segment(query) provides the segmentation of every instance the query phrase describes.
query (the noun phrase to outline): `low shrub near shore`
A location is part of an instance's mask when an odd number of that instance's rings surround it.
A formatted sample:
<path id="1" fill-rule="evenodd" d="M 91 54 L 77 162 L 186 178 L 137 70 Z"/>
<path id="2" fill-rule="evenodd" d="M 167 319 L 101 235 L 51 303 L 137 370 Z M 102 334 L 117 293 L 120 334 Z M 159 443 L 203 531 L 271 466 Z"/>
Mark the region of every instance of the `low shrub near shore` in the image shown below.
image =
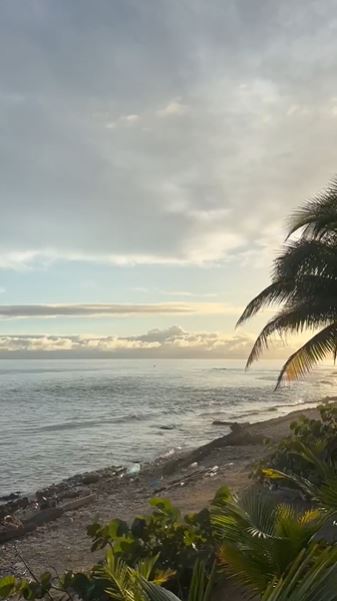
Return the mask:
<path id="1" fill-rule="evenodd" d="M 337 558 L 337 548 L 324 542 L 318 535 L 326 519 L 326 513 L 317 509 L 298 511 L 285 504 L 276 504 L 272 493 L 259 489 L 252 489 L 237 497 L 226 487 L 222 487 L 217 493 L 210 507 L 202 512 L 182 519 L 177 509 L 169 501 L 162 499 L 153 499 L 154 512 L 149 516 L 135 519 L 131 526 L 115 520 L 103 527 L 95 524 L 88 528 L 95 548 L 107 547 L 104 560 L 88 571 L 79 573 L 67 572 L 60 578 L 48 572 L 37 577 L 31 573 L 29 579 L 17 579 L 12 576 L 0 580 L 0 598 L 5 599 L 12 596 L 33 601 L 41 598 L 92 601 L 174 601 L 177 597 L 185 601 L 208 601 L 215 584 L 222 585 L 229 576 L 235 579 L 249 595 L 257 595 L 269 601 L 269 593 L 274 595 L 276 588 L 296 566 L 300 578 L 304 577 L 299 557 L 307 564 L 306 579 L 319 564 L 321 575 L 329 576 L 337 584 L 337 565 L 331 563 L 331 557 Z"/>
<path id="2" fill-rule="evenodd" d="M 130 526 L 125 522 L 116 519 L 103 526 L 96 523 L 89 526 L 87 533 L 93 539 L 92 550 L 110 546 L 116 558 L 120 558 L 132 567 L 136 567 L 139 562 L 149 557 L 157 557 L 156 567 L 160 569 L 174 571 L 168 583 L 169 589 L 178 594 L 183 594 L 187 592 L 192 578 L 193 570 L 196 560 L 202 561 L 207 573 L 211 571 L 215 557 L 213 533 L 210 520 L 210 512 L 206 508 L 199 512 L 182 516 L 180 511 L 168 499 L 158 498 L 153 498 L 150 502 L 152 513 L 135 517 Z"/>
<path id="3" fill-rule="evenodd" d="M 310 477 L 318 486 L 321 482 L 321 473 L 314 464 L 310 463 L 301 451 L 301 448 L 307 447 L 319 458 L 326 463 L 334 463 L 337 458 L 337 403 L 325 403 L 318 407 L 319 415 L 319 419 L 310 419 L 304 415 L 290 425 L 290 434 L 275 445 L 273 443 L 268 446 L 268 454 L 259 462 L 254 467 L 252 474 L 252 479 L 264 479 L 263 471 L 266 466 L 302 477 Z"/>
<path id="4" fill-rule="evenodd" d="M 229 577 L 237 582 L 243 595 L 264 601 L 337 601 L 337 544 L 330 541 L 335 539 L 325 532 L 335 528 L 334 521 L 337 509 L 337 467 L 335 461 L 337 430 L 337 406 L 321 406 L 319 420 L 301 420 L 293 424 L 291 433 L 259 467 L 259 477 L 264 484 L 277 481 L 281 488 L 291 486 L 301 493 L 295 507 L 279 501 L 280 495 L 259 484 L 238 496 L 225 487 L 220 488 L 209 507 L 198 513 L 185 516 L 167 499 L 154 498 L 151 502 L 152 512 L 148 515 L 135 517 L 131 524 L 115 519 L 105 525 L 95 523 L 88 528 L 93 550 L 104 549 L 105 557 L 86 572 L 68 572 L 60 577 L 48 572 L 38 577 L 26 566 L 29 577 L 20 580 L 11 575 L 0 580 L 0 599 L 17 598 L 58 600 L 109 601 L 209 601 L 216 584 L 226 598 L 226 585 Z"/>

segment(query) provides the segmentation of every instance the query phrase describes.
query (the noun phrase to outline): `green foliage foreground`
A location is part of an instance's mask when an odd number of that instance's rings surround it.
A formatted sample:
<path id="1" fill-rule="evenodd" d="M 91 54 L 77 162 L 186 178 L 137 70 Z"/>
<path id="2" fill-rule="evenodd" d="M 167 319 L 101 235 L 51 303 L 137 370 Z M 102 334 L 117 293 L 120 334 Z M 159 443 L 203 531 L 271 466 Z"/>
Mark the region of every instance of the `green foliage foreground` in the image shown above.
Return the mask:
<path id="1" fill-rule="evenodd" d="M 34 601 L 38 599 L 80 599 L 84 601 L 164 601 L 209 601 L 215 586 L 225 589 L 228 578 L 234 579 L 246 595 L 262 601 L 337 601 L 337 545 L 331 542 L 337 508 L 337 469 L 335 461 L 337 426 L 337 411 L 334 405 L 320 407 L 320 420 L 302 419 L 292 425 L 292 433 L 277 446 L 257 472 L 267 483 L 274 482 L 293 487 L 306 497 L 305 503 L 298 496 L 296 507 L 276 501 L 277 495 L 260 484 L 237 496 L 226 487 L 220 488 L 208 509 L 185 516 L 166 499 L 154 498 L 150 503 L 152 511 L 148 515 L 138 516 L 129 524 L 116 518 L 106 525 L 95 523 L 88 528 L 93 550 L 102 549 L 102 560 L 85 572 L 67 572 L 60 577 L 48 572 L 38 577 L 31 572 L 29 577 L 21 579 L 10 576 L 0 579 L 0 599 L 15 597 Z"/>
<path id="2" fill-rule="evenodd" d="M 337 573 L 331 558 L 336 558 L 337 549 L 320 540 L 319 533 L 326 517 L 325 512 L 316 509 L 297 511 L 285 504 L 276 504 L 271 493 L 261 490 L 251 489 L 238 498 L 228 488 L 222 487 L 217 493 L 209 510 L 182 518 L 179 512 L 168 500 L 152 499 L 153 512 L 148 516 L 137 517 L 131 525 L 115 520 L 103 527 L 95 524 L 88 528 L 93 540 L 93 548 L 106 547 L 104 559 L 89 571 L 77 573 L 69 572 L 57 578 L 50 573 L 21 580 L 11 576 L 0 579 L 0 598 L 19 597 L 30 600 L 46 598 L 82 599 L 86 601 L 93 601 L 113 599 L 117 601 L 172 601 L 178 598 L 189 601 L 208 601 L 215 584 L 220 585 L 230 576 L 234 577 L 249 594 L 259 595 L 261 599 L 275 598 L 277 589 L 281 597 L 280 581 L 289 586 L 290 575 L 298 572 L 299 581 L 319 569 L 326 579 L 328 572 L 337 584 Z M 305 571 L 299 564 L 299 556 L 305 563 Z"/>

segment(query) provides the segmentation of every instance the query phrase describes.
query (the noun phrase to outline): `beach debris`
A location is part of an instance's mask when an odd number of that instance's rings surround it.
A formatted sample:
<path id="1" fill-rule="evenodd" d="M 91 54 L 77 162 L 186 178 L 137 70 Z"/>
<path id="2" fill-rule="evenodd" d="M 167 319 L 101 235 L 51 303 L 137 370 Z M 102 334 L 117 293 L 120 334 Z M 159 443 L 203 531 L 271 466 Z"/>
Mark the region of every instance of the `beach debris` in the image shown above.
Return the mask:
<path id="1" fill-rule="evenodd" d="M 61 516 L 68 511 L 72 511 L 89 504 L 96 499 L 96 494 L 91 494 L 71 501 L 61 506 L 55 507 L 51 507 L 39 511 L 27 519 L 21 521 L 14 515 L 5 516 L 0 524 L 0 544 L 8 541 L 9 540 L 23 536 L 28 533 L 33 531 L 38 527 L 54 520 Z"/>
<path id="2" fill-rule="evenodd" d="M 198 467 L 198 462 L 196 461 L 190 464 L 191 469 L 192 468 L 194 468 Z"/>
<path id="3" fill-rule="evenodd" d="M 8 515 L 4 517 L 3 521 L 3 525 L 8 528 L 15 528 L 15 529 L 19 528 L 23 526 L 22 522 L 14 515 Z"/>
<path id="4" fill-rule="evenodd" d="M 141 467 L 140 463 L 134 463 L 134 464 L 130 466 L 127 470 L 127 474 L 130 475 L 136 475 L 140 473 Z"/>
<path id="5" fill-rule="evenodd" d="M 217 465 L 216 465 L 211 468 L 211 469 L 206 472 L 206 476 L 211 477 L 212 477 L 216 476 L 219 470 L 219 466 Z"/>
<path id="6" fill-rule="evenodd" d="M 54 498 L 47 498 L 45 495 L 38 491 L 36 494 L 36 501 L 35 505 L 37 509 L 42 510 L 55 506 L 56 506 L 56 499 Z"/>

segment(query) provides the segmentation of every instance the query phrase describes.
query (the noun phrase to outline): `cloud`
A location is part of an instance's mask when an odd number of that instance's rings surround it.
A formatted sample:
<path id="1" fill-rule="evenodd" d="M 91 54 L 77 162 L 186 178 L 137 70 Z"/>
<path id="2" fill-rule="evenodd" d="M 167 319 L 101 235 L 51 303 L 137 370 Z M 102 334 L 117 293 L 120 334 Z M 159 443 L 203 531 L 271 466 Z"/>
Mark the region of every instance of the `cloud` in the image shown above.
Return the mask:
<path id="1" fill-rule="evenodd" d="M 1 4 L 0 41 L 1 92 L 0 97 L 0 178 L 1 208 L 0 269 L 49 267 L 53 261 L 82 261 L 122 265 L 154 264 L 179 265 L 221 262 L 242 256 L 254 266 L 257 241 L 271 249 L 268 231 L 302 200 L 322 186 L 335 171 L 336 111 L 336 86 L 337 18 L 334 0 L 270 3 L 259 0 L 215 0 L 210 4 L 200 0 L 154 0 L 113 2 L 102 0 L 94 10 L 90 0 L 34 3 L 38 10 L 19 0 Z M 141 117 L 142 127 L 133 127 Z"/>
<path id="2" fill-rule="evenodd" d="M 164 329 L 154 329 L 140 336 L 119 337 L 115 336 L 78 336 L 26 335 L 0 336 L 0 356 L 9 356 L 14 353 L 24 356 L 40 356 L 49 353 L 64 356 L 68 355 L 93 357 L 98 356 L 125 357 L 178 358 L 222 358 L 241 359 L 247 357 L 251 349 L 254 338 L 248 334 L 238 334 L 230 336 L 220 332 L 189 332 L 177 325 Z M 288 355 L 292 347 L 285 347 L 282 342 L 276 341 L 268 357 L 283 357 Z"/>
<path id="3" fill-rule="evenodd" d="M 161 117 L 180 116 L 186 114 L 189 108 L 186 104 L 184 104 L 179 100 L 173 100 L 167 104 L 164 108 L 157 111 L 157 116 Z"/>
<path id="4" fill-rule="evenodd" d="M 140 117 L 138 114 L 131 114 L 122 118 L 122 120 L 127 121 L 125 122 L 131 123 L 131 124 L 136 122 L 139 121 Z"/>
<path id="5" fill-rule="evenodd" d="M 79 317 L 84 318 L 111 317 L 139 315 L 159 315 L 182 314 L 223 315 L 238 315 L 243 311 L 242 307 L 226 304 L 216 303 L 178 302 L 168 302 L 166 303 L 138 304 L 106 304 L 102 303 L 90 304 L 56 304 L 22 305 L 0 305 L 0 319 L 31 318 Z"/>

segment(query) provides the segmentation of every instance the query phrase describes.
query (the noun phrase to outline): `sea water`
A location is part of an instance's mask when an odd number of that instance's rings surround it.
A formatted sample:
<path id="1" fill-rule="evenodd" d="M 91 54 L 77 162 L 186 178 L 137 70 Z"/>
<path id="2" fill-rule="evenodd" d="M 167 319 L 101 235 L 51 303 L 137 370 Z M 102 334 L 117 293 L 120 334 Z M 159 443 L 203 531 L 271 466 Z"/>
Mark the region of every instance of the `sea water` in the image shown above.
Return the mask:
<path id="1" fill-rule="evenodd" d="M 161 455 L 173 455 L 176 450 L 199 446 L 229 431 L 225 426 L 214 426 L 214 420 L 233 421 L 257 421 L 272 418 L 298 408 L 309 406 L 325 396 L 333 396 L 336 390 L 337 371 L 332 368 L 322 368 L 302 382 L 274 391 L 279 365 L 271 361 L 260 362 L 256 368 L 246 372 L 243 361 L 213 360 L 86 360 L 4 360 L 0 362 L 0 405 L 1 425 L 0 448 L 0 496 L 16 491 L 27 493 L 80 472 L 116 465 L 130 466 L 152 460 Z"/>

